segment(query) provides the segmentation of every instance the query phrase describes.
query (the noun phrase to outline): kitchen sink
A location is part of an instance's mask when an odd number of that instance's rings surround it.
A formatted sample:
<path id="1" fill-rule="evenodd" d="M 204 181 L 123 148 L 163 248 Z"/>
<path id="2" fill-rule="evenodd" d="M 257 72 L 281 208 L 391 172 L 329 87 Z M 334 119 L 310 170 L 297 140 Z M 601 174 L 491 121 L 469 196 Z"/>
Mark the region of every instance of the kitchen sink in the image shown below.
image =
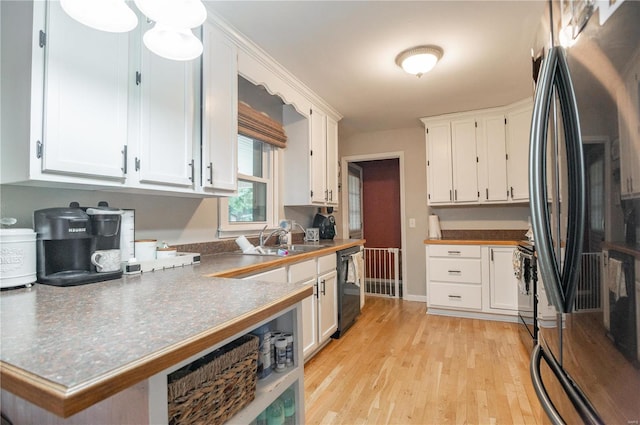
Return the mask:
<path id="1" fill-rule="evenodd" d="M 282 256 L 293 255 L 302 253 L 315 251 L 330 246 L 328 245 L 312 245 L 294 244 L 294 245 L 275 247 L 262 247 L 260 251 L 249 252 L 239 253 L 243 255 L 264 256 Z"/>

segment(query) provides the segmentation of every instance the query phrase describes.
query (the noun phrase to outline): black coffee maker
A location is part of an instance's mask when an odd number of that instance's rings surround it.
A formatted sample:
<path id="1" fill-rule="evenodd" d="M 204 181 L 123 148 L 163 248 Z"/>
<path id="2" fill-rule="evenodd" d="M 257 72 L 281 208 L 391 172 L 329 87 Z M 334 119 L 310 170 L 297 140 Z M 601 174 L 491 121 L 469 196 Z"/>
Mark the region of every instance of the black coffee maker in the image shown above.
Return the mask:
<path id="1" fill-rule="evenodd" d="M 335 223 L 335 219 L 333 215 L 330 214 L 334 211 L 332 207 L 327 207 L 327 215 L 323 214 L 320 212 L 315 215 L 313 222 L 313 227 L 319 229 L 319 239 L 329 239 L 333 240 L 336 234 Z"/>
<path id="2" fill-rule="evenodd" d="M 120 215 L 107 206 L 100 206 L 93 208 L 80 208 L 77 203 L 73 203 L 68 207 L 42 209 L 34 212 L 34 227 L 37 234 L 37 282 L 57 286 L 70 286 L 115 279 L 123 275 L 117 258 L 111 259 L 114 264 L 117 260 L 118 265 L 105 270 L 98 261 L 101 253 L 119 250 Z M 99 212 L 104 209 L 104 213 Z"/>

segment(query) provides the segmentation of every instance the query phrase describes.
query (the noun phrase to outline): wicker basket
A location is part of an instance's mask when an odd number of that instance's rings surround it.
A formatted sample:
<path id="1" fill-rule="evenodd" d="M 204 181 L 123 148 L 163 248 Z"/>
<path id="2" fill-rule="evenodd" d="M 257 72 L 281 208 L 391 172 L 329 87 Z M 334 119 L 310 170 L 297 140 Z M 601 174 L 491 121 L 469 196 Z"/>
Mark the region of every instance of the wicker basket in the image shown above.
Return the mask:
<path id="1" fill-rule="evenodd" d="M 258 337 L 251 335 L 246 335 L 172 373 L 168 377 L 168 413 L 170 425 L 187 424 L 222 424 L 254 399 L 255 395 L 257 379 Z"/>

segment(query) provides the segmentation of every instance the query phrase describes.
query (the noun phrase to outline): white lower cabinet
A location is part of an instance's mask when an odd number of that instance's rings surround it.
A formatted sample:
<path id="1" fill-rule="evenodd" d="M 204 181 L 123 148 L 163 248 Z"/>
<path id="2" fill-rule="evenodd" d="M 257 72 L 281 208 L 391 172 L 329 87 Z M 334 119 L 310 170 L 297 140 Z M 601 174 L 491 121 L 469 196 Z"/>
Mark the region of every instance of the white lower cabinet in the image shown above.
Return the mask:
<path id="1" fill-rule="evenodd" d="M 328 341 L 337 328 L 337 288 L 336 255 L 332 254 L 315 259 L 293 264 L 289 268 L 289 281 L 304 284 L 314 284 L 314 294 L 302 301 L 302 349 L 305 360 L 309 358 Z"/>
<path id="2" fill-rule="evenodd" d="M 274 269 L 263 272 L 250 275 L 242 278 L 242 279 L 246 280 L 250 279 L 253 280 L 257 280 L 269 282 L 287 282 L 287 269 L 284 267 Z"/>
<path id="3" fill-rule="evenodd" d="M 427 305 L 429 313 L 482 317 L 496 319 L 513 320 L 517 318 L 518 302 L 518 283 L 513 273 L 512 258 L 514 246 L 455 245 L 426 245 L 427 283 Z"/>

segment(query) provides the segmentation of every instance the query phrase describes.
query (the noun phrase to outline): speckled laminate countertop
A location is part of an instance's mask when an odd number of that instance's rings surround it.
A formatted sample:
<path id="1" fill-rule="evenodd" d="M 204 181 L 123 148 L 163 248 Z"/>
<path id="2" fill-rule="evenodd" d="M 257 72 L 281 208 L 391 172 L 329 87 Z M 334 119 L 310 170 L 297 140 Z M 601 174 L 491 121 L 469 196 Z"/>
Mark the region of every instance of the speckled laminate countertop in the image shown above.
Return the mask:
<path id="1" fill-rule="evenodd" d="M 312 252 L 283 257 L 249 256 L 233 254 L 220 254 L 203 257 L 202 264 L 129 276 L 110 281 L 72 287 L 57 287 L 37 284 L 32 287 L 3 291 L 0 295 L 0 368 L 3 388 L 60 416 L 66 417 L 157 373 L 221 341 L 298 302 L 312 294 L 313 286 L 288 283 L 269 283 L 250 280 L 224 279 L 211 275 L 241 275 L 271 268 L 332 252 L 338 249 L 359 244 L 364 241 L 332 241 L 329 246 Z"/>

